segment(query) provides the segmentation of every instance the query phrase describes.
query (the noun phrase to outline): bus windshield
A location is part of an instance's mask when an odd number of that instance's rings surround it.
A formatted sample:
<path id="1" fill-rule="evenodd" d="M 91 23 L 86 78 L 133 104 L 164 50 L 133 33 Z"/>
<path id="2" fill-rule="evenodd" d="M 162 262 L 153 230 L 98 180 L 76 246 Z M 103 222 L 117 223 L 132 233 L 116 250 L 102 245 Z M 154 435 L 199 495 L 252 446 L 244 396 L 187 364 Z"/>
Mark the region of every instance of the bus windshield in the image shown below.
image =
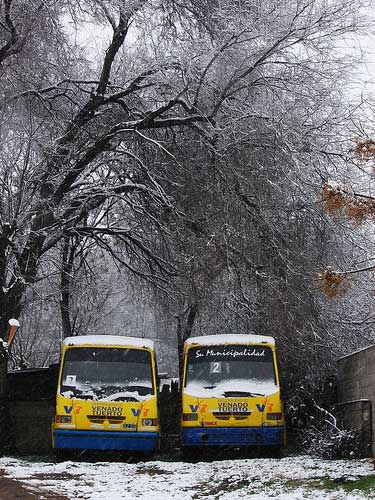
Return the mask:
<path id="1" fill-rule="evenodd" d="M 189 348 L 187 359 L 185 385 L 185 392 L 198 397 L 251 397 L 270 395 L 277 390 L 272 349 L 266 346 L 250 345 L 215 345 Z"/>
<path id="2" fill-rule="evenodd" d="M 64 360 L 60 390 L 60 394 L 65 397 L 88 400 L 117 401 L 141 401 L 147 399 L 154 394 L 151 359 L 151 353 L 145 350 L 125 348 L 107 347 L 73 347 L 66 350 Z"/>

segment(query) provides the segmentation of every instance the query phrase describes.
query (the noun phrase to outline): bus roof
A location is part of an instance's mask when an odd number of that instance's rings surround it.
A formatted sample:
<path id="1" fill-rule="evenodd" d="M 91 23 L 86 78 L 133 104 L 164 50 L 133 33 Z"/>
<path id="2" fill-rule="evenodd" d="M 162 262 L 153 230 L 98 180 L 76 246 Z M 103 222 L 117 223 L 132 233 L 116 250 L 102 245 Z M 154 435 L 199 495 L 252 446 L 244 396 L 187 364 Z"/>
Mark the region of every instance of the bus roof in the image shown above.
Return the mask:
<path id="1" fill-rule="evenodd" d="M 154 350 L 154 342 L 153 340 L 135 337 L 120 336 L 114 335 L 88 335 L 86 336 L 79 336 L 67 337 L 63 342 L 63 346 L 72 346 L 89 345 L 112 346 L 121 346 L 142 348 L 146 348 Z"/>
<path id="2" fill-rule="evenodd" d="M 253 344 L 268 343 L 275 346 L 275 341 L 273 337 L 248 334 L 220 334 L 216 335 L 211 335 L 188 338 L 184 344 L 189 345 L 197 344 L 202 345 L 219 345 L 242 344 Z"/>

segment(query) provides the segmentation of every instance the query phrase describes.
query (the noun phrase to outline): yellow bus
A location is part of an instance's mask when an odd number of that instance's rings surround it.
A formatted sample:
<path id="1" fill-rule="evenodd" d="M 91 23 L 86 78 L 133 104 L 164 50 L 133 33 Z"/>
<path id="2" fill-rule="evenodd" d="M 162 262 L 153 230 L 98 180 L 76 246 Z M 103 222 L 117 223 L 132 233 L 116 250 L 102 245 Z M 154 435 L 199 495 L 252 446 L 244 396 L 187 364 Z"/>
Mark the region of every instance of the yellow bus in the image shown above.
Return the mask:
<path id="1" fill-rule="evenodd" d="M 56 400 L 56 413 L 52 428 L 52 446 L 54 450 L 116 450 L 150 452 L 157 450 L 159 446 L 159 430 L 157 392 L 157 379 L 154 344 L 152 340 L 120 336 L 96 335 L 69 337 L 62 342 L 62 354 Z"/>
<path id="2" fill-rule="evenodd" d="M 214 335 L 191 338 L 186 341 L 184 347 L 184 369 L 182 386 L 182 404 L 181 437 L 183 449 L 190 452 L 195 447 L 210 447 L 214 446 L 237 447 L 267 446 L 276 451 L 285 443 L 285 424 L 280 395 L 279 378 L 276 359 L 275 342 L 272 337 L 251 335 L 233 335 Z"/>

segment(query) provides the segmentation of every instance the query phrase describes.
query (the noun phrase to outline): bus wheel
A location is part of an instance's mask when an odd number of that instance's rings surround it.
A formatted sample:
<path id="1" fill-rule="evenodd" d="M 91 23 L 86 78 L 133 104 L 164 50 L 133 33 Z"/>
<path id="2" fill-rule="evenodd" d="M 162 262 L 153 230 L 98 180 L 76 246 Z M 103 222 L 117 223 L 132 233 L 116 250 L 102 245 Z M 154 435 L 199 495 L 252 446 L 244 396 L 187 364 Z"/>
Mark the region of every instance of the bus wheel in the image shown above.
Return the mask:
<path id="1" fill-rule="evenodd" d="M 59 462 L 69 460 L 71 454 L 66 450 L 64 449 L 53 449 L 53 455 L 56 461 Z"/>
<path id="2" fill-rule="evenodd" d="M 201 456 L 199 447 L 195 447 L 183 446 L 182 448 L 182 452 L 184 460 L 191 462 L 192 461 L 198 461 L 200 457 Z"/>
<path id="3" fill-rule="evenodd" d="M 282 453 L 282 446 L 278 445 L 272 445 L 274 446 L 270 446 L 268 450 L 267 448 L 268 453 L 268 457 L 278 459 L 282 458 L 283 454 Z"/>

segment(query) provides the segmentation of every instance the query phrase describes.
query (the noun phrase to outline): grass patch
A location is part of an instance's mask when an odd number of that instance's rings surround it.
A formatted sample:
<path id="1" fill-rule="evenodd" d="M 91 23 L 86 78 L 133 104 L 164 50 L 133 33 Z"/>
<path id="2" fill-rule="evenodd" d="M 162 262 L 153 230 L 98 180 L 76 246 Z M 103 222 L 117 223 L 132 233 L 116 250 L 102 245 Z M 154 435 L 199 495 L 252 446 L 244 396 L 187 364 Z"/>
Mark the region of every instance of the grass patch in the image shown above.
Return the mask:
<path id="1" fill-rule="evenodd" d="M 225 479 L 214 484 L 210 484 L 211 481 L 206 482 L 204 487 L 197 487 L 198 491 L 191 497 L 195 500 L 203 499 L 207 497 L 214 498 L 218 497 L 223 493 L 238 490 L 252 488 L 253 492 L 257 492 L 261 488 L 262 490 L 267 489 L 273 490 L 281 487 L 286 490 L 291 491 L 298 489 L 303 489 L 307 492 L 322 491 L 338 491 L 343 490 L 348 493 L 356 491 L 366 494 L 370 498 L 375 498 L 375 474 L 361 477 L 345 476 L 334 479 L 331 479 L 325 476 L 317 476 L 310 479 L 292 479 L 286 480 L 282 478 L 278 478 L 265 482 L 260 481 L 260 477 L 239 477 L 235 479 Z"/>
<path id="2" fill-rule="evenodd" d="M 34 473 L 32 474 L 32 478 L 34 478 L 44 480 L 71 480 L 79 478 L 83 476 L 83 474 L 72 474 L 68 472 L 55 473 L 53 472 L 44 472 L 46 473 L 40 472 L 42 473 Z"/>
<path id="3" fill-rule="evenodd" d="M 358 479 L 345 482 L 341 485 L 344 490 L 349 491 L 357 490 L 365 492 L 371 492 L 375 490 L 375 474 L 372 475 L 364 476 Z"/>
<path id="4" fill-rule="evenodd" d="M 199 485 L 194 488 L 198 490 L 192 497 L 195 500 L 201 499 L 206 497 L 213 498 L 223 493 L 231 492 L 252 486 L 257 485 L 254 487 L 261 487 L 261 483 L 259 477 L 241 477 L 239 476 L 237 477 L 226 478 L 213 484 L 206 482 Z"/>
<path id="5" fill-rule="evenodd" d="M 358 478 L 348 477 L 344 476 L 336 479 L 332 479 L 325 477 L 296 480 L 288 480 L 284 483 L 287 488 L 292 490 L 299 488 L 304 488 L 311 491 L 316 490 L 325 490 L 330 491 L 342 489 L 348 492 L 358 491 L 365 493 L 375 493 L 375 474 Z"/>
<path id="6" fill-rule="evenodd" d="M 146 465 L 138 466 L 136 470 L 137 473 L 141 474 L 145 474 L 151 476 L 151 477 L 161 475 L 171 475 L 174 473 L 173 472 L 166 470 L 161 469 L 154 465 L 150 464 L 151 465 Z"/>

